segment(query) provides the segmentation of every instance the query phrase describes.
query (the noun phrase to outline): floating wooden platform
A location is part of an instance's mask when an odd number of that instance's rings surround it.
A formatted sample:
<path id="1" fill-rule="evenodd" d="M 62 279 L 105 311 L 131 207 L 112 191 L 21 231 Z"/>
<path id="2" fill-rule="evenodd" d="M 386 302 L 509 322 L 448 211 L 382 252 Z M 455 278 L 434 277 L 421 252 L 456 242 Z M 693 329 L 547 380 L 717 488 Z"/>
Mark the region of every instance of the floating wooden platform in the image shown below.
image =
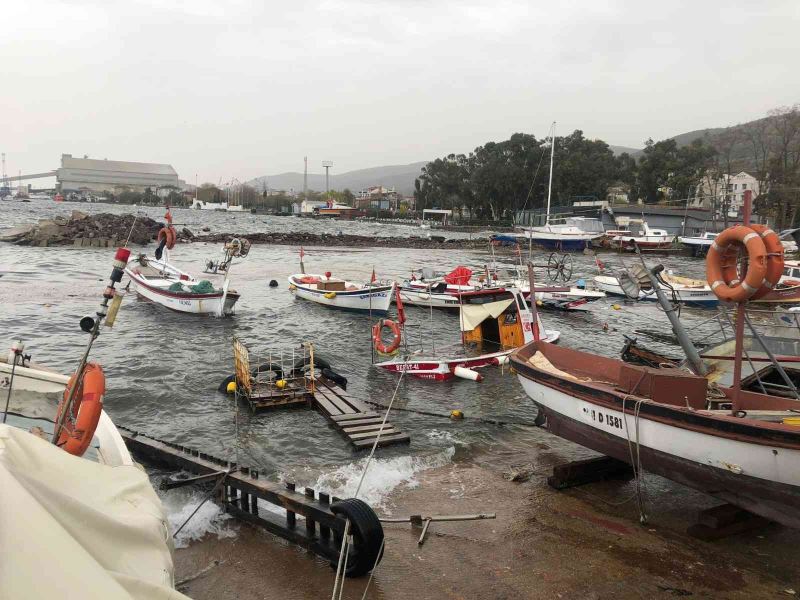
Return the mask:
<path id="1" fill-rule="evenodd" d="M 345 438 L 357 449 L 371 448 L 379 434 L 378 447 L 410 442 L 410 436 L 396 428 L 388 421 L 381 427 L 384 416 L 371 410 L 363 403 L 350 396 L 345 390 L 325 378 L 318 378 L 316 383 L 312 399 L 312 403 Z"/>

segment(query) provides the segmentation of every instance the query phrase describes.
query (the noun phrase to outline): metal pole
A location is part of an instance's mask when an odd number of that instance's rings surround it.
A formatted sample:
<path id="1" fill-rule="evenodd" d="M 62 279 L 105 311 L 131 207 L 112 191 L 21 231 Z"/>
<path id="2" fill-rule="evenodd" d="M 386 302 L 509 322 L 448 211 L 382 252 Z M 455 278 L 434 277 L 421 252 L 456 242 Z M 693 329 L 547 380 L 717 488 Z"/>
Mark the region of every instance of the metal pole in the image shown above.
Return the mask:
<path id="1" fill-rule="evenodd" d="M 551 140 L 551 150 L 550 165 L 548 189 L 547 206 L 547 212 L 545 226 L 549 226 L 552 187 L 553 167 L 554 160 L 555 138 L 555 134 L 556 122 L 554 121 L 551 129 L 552 133 Z"/>
<path id="2" fill-rule="evenodd" d="M 670 302 L 656 277 L 656 273 L 663 270 L 663 266 L 659 265 L 654 269 L 649 269 L 645 263 L 640 251 L 638 244 L 634 244 L 635 250 L 643 266 L 649 277 L 652 287 L 655 292 L 659 302 L 671 323 L 672 329 L 685 353 L 693 372 L 700 376 L 706 376 L 708 371 L 699 354 L 691 341 L 678 316 L 673 305 Z"/>
<path id="3" fill-rule="evenodd" d="M 731 411 L 734 416 L 739 410 L 739 404 L 741 387 L 742 356 L 744 344 L 745 310 L 745 302 L 741 302 L 737 304 L 734 363 L 733 384 L 733 391 Z M 743 224 L 746 228 L 750 225 L 751 209 L 751 196 L 749 192 L 745 193 L 743 212 Z M 725 216 L 727 222 L 727 210 Z"/>

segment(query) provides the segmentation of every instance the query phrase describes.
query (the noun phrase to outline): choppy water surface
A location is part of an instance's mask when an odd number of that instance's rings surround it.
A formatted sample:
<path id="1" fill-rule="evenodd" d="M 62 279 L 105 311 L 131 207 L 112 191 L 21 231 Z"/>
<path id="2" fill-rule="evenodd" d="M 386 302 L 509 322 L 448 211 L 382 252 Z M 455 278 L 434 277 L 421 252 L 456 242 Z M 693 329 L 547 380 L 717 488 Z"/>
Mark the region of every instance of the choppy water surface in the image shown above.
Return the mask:
<path id="1" fill-rule="evenodd" d="M 398 376 L 371 367 L 369 317 L 335 311 L 292 297 L 285 278 L 298 270 L 298 249 L 285 246 L 254 246 L 246 260 L 233 268 L 233 285 L 242 295 L 234 316 L 222 319 L 179 314 L 128 295 L 113 330 L 103 329 L 91 357 L 103 364 L 107 377 L 106 409 L 118 424 L 249 464 L 275 476 L 338 490 L 350 485 L 357 470 L 351 463 L 359 458 L 317 412 L 307 409 L 276 410 L 253 415 L 216 389 L 220 381 L 232 371 L 232 337 L 242 338 L 255 353 L 269 348 L 289 348 L 307 340 L 349 380 L 348 391 L 357 398 L 388 402 L 395 388 Z M 0 326 L 5 342 L 21 337 L 35 360 L 65 373 L 74 369 L 88 338 L 77 326 L 81 316 L 95 313 L 109 274 L 114 250 L 87 248 L 31 248 L 0 244 Z M 380 492 L 411 479 L 418 470 L 507 443 L 512 430 L 515 440 L 525 439 L 518 427 L 493 425 L 469 417 L 487 417 L 514 422 L 532 422 L 536 412 L 513 375 L 487 367 L 483 384 L 460 380 L 441 383 L 406 378 L 402 381 L 396 402 L 398 408 L 445 412 L 458 407 L 468 418 L 460 422 L 403 411 L 393 413 L 390 420 L 413 437 L 411 445 L 379 450 L 381 468 L 373 469 L 366 487 L 377 495 L 371 500 L 381 502 Z M 352 279 L 367 279 L 374 268 L 380 278 L 407 278 L 410 269 L 428 266 L 443 270 L 463 264 L 479 269 L 490 259 L 489 251 L 439 251 L 434 250 L 306 248 L 306 266 L 309 271 L 327 271 Z M 628 304 L 612 298 L 594 303 L 586 313 L 544 313 L 546 327 L 561 330 L 561 344 L 617 356 L 628 333 L 639 327 L 668 331 L 666 319 L 653 303 Z M 379 227 L 365 224 L 245 215 L 230 215 L 176 210 L 175 219 L 196 230 L 206 224 L 214 230 L 267 231 L 306 227 L 322 232 L 368 233 Z M 420 331 L 439 345 L 459 342 L 458 316 L 408 307 L 409 322 L 420 324 Z M 9 226 L 56 213 L 67 214 L 77 206 L 4 202 L 0 204 L 0 223 Z M 199 276 L 207 259 L 220 257 L 220 245 L 184 244 L 173 250 L 172 259 L 178 266 Z M 702 260 L 671 256 L 657 258 L 682 275 L 702 276 Z M 575 277 L 596 274 L 594 257 L 575 255 Z M 683 309 L 684 320 L 691 325 L 709 317 L 708 311 Z M 81 210 L 125 212 L 127 207 L 80 205 Z M 280 282 L 277 288 L 267 287 L 271 278 Z M 150 209 L 153 217 L 161 217 L 161 210 Z M 604 254 L 606 264 L 619 259 Z M 135 251 L 153 252 L 153 245 Z M 534 260 L 546 262 L 546 252 Z"/>

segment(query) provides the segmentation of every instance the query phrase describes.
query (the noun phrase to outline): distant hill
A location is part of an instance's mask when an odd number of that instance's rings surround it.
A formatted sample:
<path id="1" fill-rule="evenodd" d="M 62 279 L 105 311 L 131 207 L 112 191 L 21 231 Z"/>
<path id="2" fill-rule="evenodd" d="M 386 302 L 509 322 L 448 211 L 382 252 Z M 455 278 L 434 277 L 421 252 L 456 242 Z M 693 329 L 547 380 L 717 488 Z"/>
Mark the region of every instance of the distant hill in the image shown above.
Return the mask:
<path id="1" fill-rule="evenodd" d="M 641 154 L 643 150 L 629 147 L 621 146 L 609 145 L 609 147 L 616 156 L 626 153 L 633 157 L 637 157 Z"/>
<path id="2" fill-rule="evenodd" d="M 346 188 L 355 193 L 366 187 L 380 185 L 390 188 L 394 187 L 400 194 L 407 195 L 413 194 L 415 178 L 419 176 L 421 168 L 426 165 L 428 161 L 423 161 L 404 165 L 381 166 L 350 171 L 338 174 L 332 172 L 330 176 L 330 189 L 342 190 Z M 279 174 L 258 177 L 246 183 L 261 191 L 267 185 L 270 189 L 303 191 L 303 172 L 289 172 Z M 308 186 L 309 190 L 325 191 L 325 174 L 308 173 Z"/>

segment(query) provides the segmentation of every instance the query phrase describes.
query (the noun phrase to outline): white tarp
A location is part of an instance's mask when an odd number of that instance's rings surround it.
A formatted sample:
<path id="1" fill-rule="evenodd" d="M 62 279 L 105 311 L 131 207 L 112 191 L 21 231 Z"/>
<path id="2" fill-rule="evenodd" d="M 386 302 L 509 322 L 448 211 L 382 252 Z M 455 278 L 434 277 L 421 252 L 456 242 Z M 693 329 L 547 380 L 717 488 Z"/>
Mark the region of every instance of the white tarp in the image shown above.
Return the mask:
<path id="1" fill-rule="evenodd" d="M 186 599 L 184 595 L 173 589 L 173 561 L 170 534 L 163 508 L 144 471 L 136 466 L 111 467 L 73 456 L 29 432 L 6 425 L 0 425 L 0 585 L 0 596 L 13 599 L 75 597 L 83 599 Z"/>
<path id="2" fill-rule="evenodd" d="M 482 304 L 466 304 L 461 307 L 461 331 L 470 331 L 474 329 L 479 325 L 487 318 L 496 318 L 506 310 L 514 301 L 514 298 Z"/>

